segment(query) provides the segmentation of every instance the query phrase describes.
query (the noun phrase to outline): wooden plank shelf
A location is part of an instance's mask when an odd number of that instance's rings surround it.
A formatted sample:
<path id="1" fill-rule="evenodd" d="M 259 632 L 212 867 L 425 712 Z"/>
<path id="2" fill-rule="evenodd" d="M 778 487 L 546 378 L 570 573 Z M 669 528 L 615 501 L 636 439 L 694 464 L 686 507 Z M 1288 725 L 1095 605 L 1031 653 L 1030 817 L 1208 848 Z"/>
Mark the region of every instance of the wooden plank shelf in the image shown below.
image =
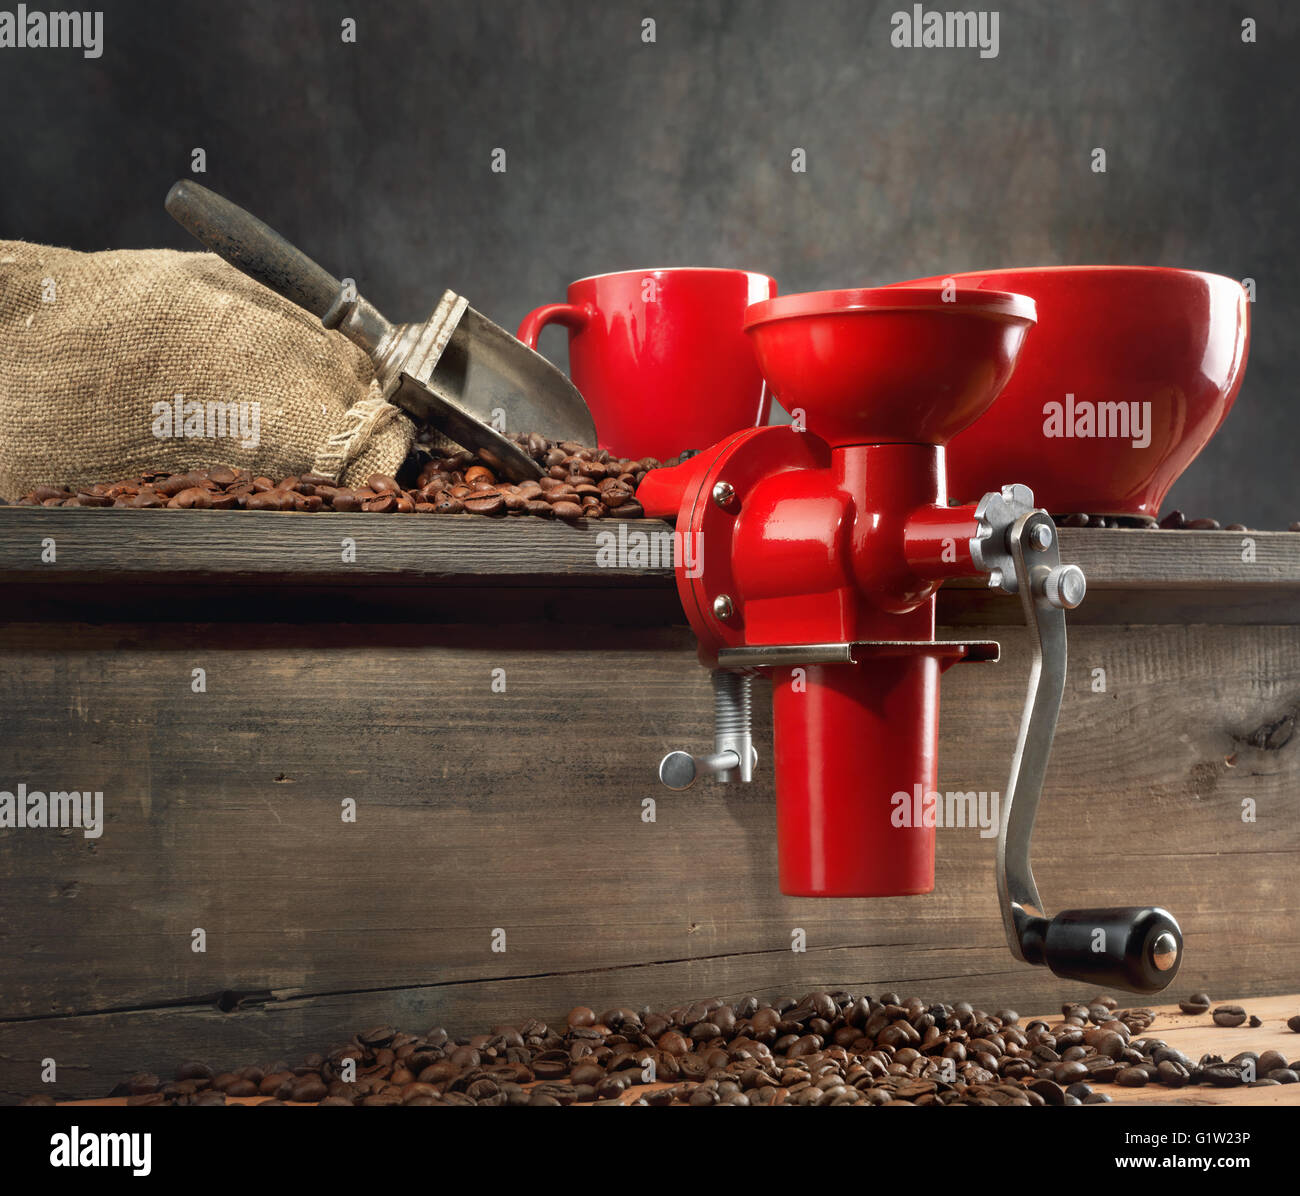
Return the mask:
<path id="1" fill-rule="evenodd" d="M 713 701 L 667 567 L 603 568 L 600 535 L 669 530 L 659 522 L 564 525 L 518 518 L 0 508 L 0 785 L 104 791 L 104 835 L 5 830 L 0 842 L 0 1104 L 39 1090 L 41 1059 L 57 1057 L 62 1096 L 107 1092 L 121 1075 L 167 1068 L 183 1057 L 258 1058 L 266 1045 L 304 1051 L 378 1021 L 468 1033 L 526 1012 L 836 987 L 902 990 L 1042 1009 L 1079 990 L 1008 954 L 992 874 L 996 832 L 973 826 L 939 831 L 934 894 L 841 902 L 784 897 L 778 889 L 767 683 L 755 695 L 758 768 L 753 785 L 700 785 L 687 796 L 660 790 L 654 767 L 666 751 L 709 743 Z M 1254 562 L 1242 561 L 1244 533 L 1063 529 L 1062 550 L 1089 574 L 1089 598 L 1071 616 L 1068 686 L 1034 841 L 1035 873 L 1050 909 L 1160 902 L 1179 917 L 1188 946 L 1180 987 L 1243 995 L 1300 991 L 1300 786 L 1300 534 L 1253 532 Z M 950 671 L 942 685 L 938 790 L 996 792 L 1004 788 L 1030 662 L 1018 600 L 979 587 L 940 591 L 939 635 L 978 625 L 1004 646 L 1000 665 Z M 509 953 L 491 951 L 493 928 L 509 929 Z M 806 931 L 807 952 L 790 951 L 791 928 Z M 190 950 L 194 927 L 208 932 L 207 953 Z M 359 803 L 355 825 L 339 819 L 347 800 Z M 342 562 L 342 540 L 355 541 L 356 562 Z M 864 778 L 889 762 L 863 759 Z"/>
<path id="2" fill-rule="evenodd" d="M 609 549 L 647 536 L 665 557 L 671 528 L 661 521 L 581 521 L 574 525 L 523 518 L 491 520 L 473 516 L 391 516 L 254 512 L 44 509 L 0 507 L 0 616 L 54 618 L 126 597 L 148 617 L 169 618 L 164 598 L 238 594 L 269 585 L 299 601 L 294 619 L 361 617 L 368 610 L 413 607 L 424 618 L 456 615 L 466 604 L 448 591 L 529 590 L 555 592 L 618 590 L 624 622 L 682 621 L 668 564 L 609 565 Z M 1061 531 L 1062 557 L 1080 564 L 1088 578 L 1089 599 L 1071 618 L 1082 622 L 1175 622 L 1300 623 L 1300 534 L 1285 532 L 1208 532 L 1066 528 Z M 961 622 L 1019 622 L 1018 603 L 971 580 L 945 585 L 940 615 Z M 483 610 L 492 622 L 511 603 L 499 593 Z M 320 611 L 316 602 L 329 590 L 344 604 Z M 352 560 L 343 561 L 345 540 L 352 545 Z M 41 559 L 53 540 L 55 561 Z M 413 588 L 426 592 L 423 598 L 399 592 Z M 68 587 L 82 587 L 71 602 Z"/>

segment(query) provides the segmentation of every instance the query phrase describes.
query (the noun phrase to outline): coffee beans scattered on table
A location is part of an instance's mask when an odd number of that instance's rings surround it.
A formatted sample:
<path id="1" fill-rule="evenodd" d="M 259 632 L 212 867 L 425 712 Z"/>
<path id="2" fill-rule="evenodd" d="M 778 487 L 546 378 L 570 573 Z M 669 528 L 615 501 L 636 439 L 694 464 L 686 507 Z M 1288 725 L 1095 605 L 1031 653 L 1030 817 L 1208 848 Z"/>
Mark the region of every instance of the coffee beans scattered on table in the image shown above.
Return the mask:
<path id="1" fill-rule="evenodd" d="M 1224 1027 L 1234 1027 L 1243 1024 L 1248 1017 L 1242 1006 L 1229 1004 L 1218 1007 L 1213 1011 L 1212 1018 L 1215 1024 Z"/>
<path id="2" fill-rule="evenodd" d="M 577 1007 L 556 1027 L 535 1019 L 456 1039 L 439 1027 L 417 1035 L 378 1025 L 294 1067 L 284 1060 L 220 1071 L 200 1062 L 183 1063 L 169 1082 L 153 1074 L 136 1075 L 113 1092 L 131 1104 L 209 1105 L 240 1097 L 262 1097 L 267 1104 L 552 1106 L 627 1103 L 654 1105 L 1070 1105 L 1107 1103 L 1102 1086 L 1274 1085 L 1300 1080 L 1300 1060 L 1288 1062 L 1279 1051 L 1243 1052 L 1228 1060 L 1208 1054 L 1196 1062 L 1159 1038 L 1144 1036 L 1155 1015 L 1147 1008 L 1124 1009 L 1109 995 L 1063 1005 L 1061 1020 L 1023 1020 L 1013 1009 L 988 1013 L 962 1000 L 951 1005 L 887 992 L 876 998 L 839 990 L 810 992 L 799 1000 L 704 1000 L 666 1010 Z M 51 1103 L 50 1097 L 33 1097 L 28 1103 Z"/>
<path id="3" fill-rule="evenodd" d="M 655 458 L 628 459 L 566 441 L 557 444 L 537 435 L 513 437 L 544 470 L 540 480 L 515 483 L 502 479 L 485 462 L 464 450 L 447 457 L 418 459 L 402 470 L 406 484 L 388 475 L 373 473 L 361 487 L 345 487 L 322 475 L 306 473 L 277 480 L 224 466 L 182 473 L 146 472 L 132 478 L 71 488 L 52 485 L 38 486 L 16 502 L 20 506 L 247 510 L 315 513 L 320 511 L 413 514 L 469 514 L 485 516 L 531 516 L 552 519 L 640 518 L 645 514 L 634 495 L 646 472 L 661 465 Z"/>

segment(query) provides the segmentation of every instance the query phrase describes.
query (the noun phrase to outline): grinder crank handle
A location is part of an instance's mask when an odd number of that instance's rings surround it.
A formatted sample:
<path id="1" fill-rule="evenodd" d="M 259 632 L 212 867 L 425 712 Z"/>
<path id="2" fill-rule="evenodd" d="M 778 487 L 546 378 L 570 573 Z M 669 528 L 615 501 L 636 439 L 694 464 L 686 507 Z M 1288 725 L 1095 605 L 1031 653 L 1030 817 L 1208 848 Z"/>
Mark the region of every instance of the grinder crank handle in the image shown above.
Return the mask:
<path id="1" fill-rule="evenodd" d="M 192 180 L 180 180 L 173 185 L 165 200 L 166 211 L 204 245 L 251 278 L 324 321 L 342 291 L 341 283 L 270 227 L 230 201 Z"/>
<path id="2" fill-rule="evenodd" d="M 1064 911 L 1051 918 L 1045 916 L 1030 864 L 1030 841 L 1064 689 L 1067 657 L 1065 610 L 1081 603 L 1086 585 L 1078 567 L 1060 565 L 1055 528 L 1048 514 L 1034 509 L 1016 518 L 1007 532 L 1007 543 L 1032 645 L 1030 681 L 1006 794 L 997 851 L 998 894 L 1011 953 L 1029 964 L 1043 964 L 1060 977 L 1145 993 L 1160 992 L 1174 979 L 1181 962 L 1183 941 L 1179 925 L 1169 912 L 1157 906 Z"/>

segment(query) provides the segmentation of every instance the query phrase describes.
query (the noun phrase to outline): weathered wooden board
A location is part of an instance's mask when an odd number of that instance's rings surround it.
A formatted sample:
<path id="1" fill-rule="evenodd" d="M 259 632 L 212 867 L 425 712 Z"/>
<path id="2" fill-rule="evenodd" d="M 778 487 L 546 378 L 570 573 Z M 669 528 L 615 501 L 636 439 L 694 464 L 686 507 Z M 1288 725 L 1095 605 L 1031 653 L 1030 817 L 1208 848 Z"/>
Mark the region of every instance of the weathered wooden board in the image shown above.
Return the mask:
<path id="1" fill-rule="evenodd" d="M 602 533 L 660 535 L 670 531 L 663 521 L 580 521 L 575 525 L 524 518 L 492 520 L 474 516 L 393 516 L 204 511 L 59 509 L 0 507 L 0 557 L 8 583 L 43 584 L 53 577 L 107 579 L 143 578 L 171 583 L 189 578 L 244 579 L 326 580 L 333 585 L 461 583 L 529 586 L 547 578 L 623 587 L 639 580 L 670 584 L 671 570 L 663 565 L 601 564 Z M 1300 576 L 1300 533 L 1245 532 L 1061 529 L 1062 558 L 1081 564 L 1093 589 L 1155 590 L 1227 587 L 1244 592 L 1294 585 Z M 356 543 L 355 562 L 343 564 L 340 545 L 345 538 Z M 42 561 L 43 540 L 56 540 L 56 560 Z"/>
<path id="2" fill-rule="evenodd" d="M 0 628 L 1 787 L 102 788 L 108 817 L 102 838 L 33 830 L 0 834 L 0 1100 L 35 1091 L 41 1058 L 59 1059 L 61 1096 L 95 1095 L 137 1069 L 169 1069 L 182 1055 L 228 1060 L 294 1055 L 380 1021 L 463 1032 L 534 1013 L 554 1018 L 574 1003 L 673 1003 L 699 995 L 795 992 L 826 984 L 1050 1008 L 1080 988 L 1012 961 L 1003 940 L 992 880 L 993 839 L 972 828 L 940 831 L 936 893 L 907 899 L 832 902 L 781 897 L 777 889 L 768 717 L 760 717 L 761 778 L 750 786 L 704 785 L 677 796 L 658 789 L 653 768 L 665 750 L 706 744 L 710 693 L 685 629 L 594 626 L 300 625 L 292 608 L 276 623 L 136 624 L 11 623 Z M 1180 988 L 1253 995 L 1300 990 L 1300 767 L 1292 732 L 1300 701 L 1300 630 L 1293 626 L 1078 627 L 1072 633 L 1071 678 L 1037 837 L 1036 876 L 1050 907 L 1160 901 L 1179 915 L 1188 940 Z M 1020 629 L 1004 629 L 1004 663 L 952 670 L 944 680 L 940 789 L 1002 790 L 1028 668 Z M 206 669 L 207 693 L 191 693 L 192 669 Z M 357 799 L 358 822 L 341 822 L 343 799 Z M 879 777 L 888 762 L 863 760 L 863 778 Z M 793 929 L 807 931 L 808 951 L 790 951 Z M 194 927 L 207 931 L 206 953 L 190 950 Z M 657 822 L 642 821 L 644 798 L 656 798 Z M 492 692 L 492 669 L 505 669 L 506 693 Z M 492 952 L 493 929 L 506 930 L 506 952 Z M 1106 670 L 1106 692 L 1092 692 L 1096 668 Z"/>

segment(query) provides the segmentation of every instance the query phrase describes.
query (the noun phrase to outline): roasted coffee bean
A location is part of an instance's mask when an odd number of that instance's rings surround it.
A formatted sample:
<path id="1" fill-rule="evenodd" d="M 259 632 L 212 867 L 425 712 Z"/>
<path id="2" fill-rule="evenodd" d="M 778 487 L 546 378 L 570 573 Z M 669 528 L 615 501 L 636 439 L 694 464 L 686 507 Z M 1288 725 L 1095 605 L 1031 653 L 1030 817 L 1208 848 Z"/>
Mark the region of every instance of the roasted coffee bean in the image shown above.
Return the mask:
<path id="1" fill-rule="evenodd" d="M 1235 1027 L 1245 1023 L 1247 1014 L 1240 1005 L 1224 1005 L 1215 1009 L 1212 1016 L 1213 1021 L 1218 1025 L 1224 1027 Z"/>
<path id="2" fill-rule="evenodd" d="M 1139 1087 L 1147 1084 L 1149 1077 L 1145 1070 L 1135 1067 L 1130 1067 L 1119 1071 L 1115 1078 L 1115 1082 L 1122 1086 L 1131 1087 Z"/>
<path id="3" fill-rule="evenodd" d="M 308 1076 L 301 1079 L 292 1087 L 289 1099 L 298 1103 L 314 1103 L 323 1099 L 327 1094 L 327 1087 L 317 1076 Z"/>
<path id="4" fill-rule="evenodd" d="M 1053 1068 L 1053 1077 L 1058 1084 L 1067 1085 L 1084 1078 L 1089 1074 L 1088 1069 L 1084 1062 L 1077 1059 L 1060 1063 Z"/>
<path id="5" fill-rule="evenodd" d="M 1274 1070 L 1287 1068 L 1288 1064 L 1286 1059 L 1281 1052 L 1274 1050 L 1266 1050 L 1256 1058 L 1256 1069 L 1258 1074 L 1266 1076 Z"/>
<path id="6" fill-rule="evenodd" d="M 1204 1013 L 1209 1011 L 1212 1002 L 1208 994 L 1202 992 L 1191 995 L 1186 1001 L 1180 1002 L 1179 1007 L 1182 1012 L 1195 1015 Z"/>
<path id="7" fill-rule="evenodd" d="M 499 494 L 491 494 L 484 497 L 474 497 L 464 499 L 465 510 L 472 514 L 491 516 L 497 516 L 505 514 L 507 509 L 505 498 Z"/>
<path id="8" fill-rule="evenodd" d="M 1047 1079 L 1040 1079 L 1032 1082 L 1029 1086 L 1029 1090 L 1041 1096 L 1046 1104 L 1059 1106 L 1064 1104 L 1065 1091 L 1059 1084 Z"/>
<path id="9" fill-rule="evenodd" d="M 1165 1060 L 1157 1064 L 1157 1073 L 1154 1079 L 1158 1082 L 1169 1087 L 1181 1087 L 1190 1082 L 1190 1073 L 1188 1068 L 1181 1063 Z"/>

